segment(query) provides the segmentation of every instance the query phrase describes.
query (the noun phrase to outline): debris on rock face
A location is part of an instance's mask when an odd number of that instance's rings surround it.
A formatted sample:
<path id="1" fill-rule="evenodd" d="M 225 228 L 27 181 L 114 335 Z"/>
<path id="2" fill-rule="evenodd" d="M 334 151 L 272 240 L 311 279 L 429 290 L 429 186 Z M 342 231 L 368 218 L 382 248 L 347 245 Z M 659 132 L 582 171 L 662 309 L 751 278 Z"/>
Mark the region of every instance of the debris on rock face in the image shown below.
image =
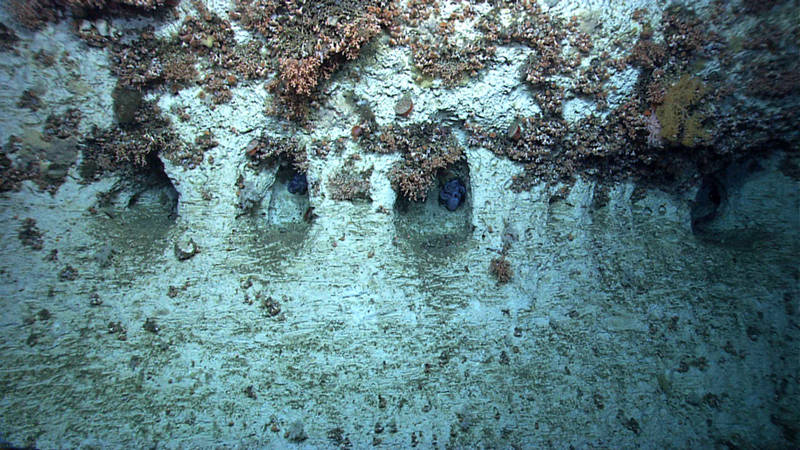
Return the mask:
<path id="1" fill-rule="evenodd" d="M 23 222 L 19 229 L 18 236 L 22 244 L 29 247 L 34 250 L 41 250 L 43 247 L 43 239 L 42 234 L 36 226 L 36 220 L 32 218 L 26 218 Z"/>
<path id="2" fill-rule="evenodd" d="M 281 309 L 280 303 L 276 300 L 270 296 L 261 300 L 261 308 L 265 310 L 267 314 L 271 317 L 277 316 L 280 313 Z"/>
<path id="3" fill-rule="evenodd" d="M 37 111 L 44 106 L 39 94 L 33 89 L 25 89 L 22 93 L 17 103 L 17 107 L 22 108 L 28 109 L 33 112 Z"/>
<path id="4" fill-rule="evenodd" d="M 54 262 L 58 261 L 58 249 L 52 249 L 44 259 L 45 261 Z"/>
<path id="5" fill-rule="evenodd" d="M 314 212 L 314 207 L 310 206 L 306 209 L 306 210 L 303 215 L 303 221 L 306 223 L 311 224 L 318 217 Z"/>
<path id="6" fill-rule="evenodd" d="M 93 307 L 101 306 L 103 303 L 102 299 L 100 298 L 99 294 L 95 293 L 91 293 L 89 297 L 90 300 L 89 305 Z"/>
<path id="7" fill-rule="evenodd" d="M 215 147 L 219 145 L 219 144 L 211 130 L 207 130 L 197 135 L 195 139 L 195 145 L 204 150 L 207 150 Z"/>
<path id="8" fill-rule="evenodd" d="M 405 94 L 396 104 L 394 108 L 395 114 L 402 117 L 408 117 L 413 109 L 413 102 L 411 98 L 410 94 Z"/>
<path id="9" fill-rule="evenodd" d="M 189 259 L 199 253 L 199 249 L 196 243 L 191 238 L 187 241 L 179 241 L 175 242 L 174 248 L 174 252 L 176 257 L 179 261 L 184 261 Z"/>
<path id="10" fill-rule="evenodd" d="M 137 112 L 142 103 L 142 92 L 136 89 L 126 87 L 118 84 L 112 92 L 114 118 L 119 125 L 129 125 L 133 123 L 136 117 Z"/>
<path id="11" fill-rule="evenodd" d="M 455 178 L 445 183 L 445 184 L 440 191 L 439 196 L 439 203 L 445 207 L 450 211 L 454 211 L 464 202 L 466 195 L 466 187 L 460 179 Z"/>
<path id="12" fill-rule="evenodd" d="M 492 259 L 490 266 L 490 272 L 497 280 L 498 284 L 504 284 L 510 281 L 513 275 L 510 263 L 506 260 L 505 255 L 501 257 Z"/>
<path id="13" fill-rule="evenodd" d="M 507 137 L 512 140 L 517 141 L 521 138 L 522 128 L 519 120 L 514 120 L 507 130 Z"/>
<path id="14" fill-rule="evenodd" d="M 52 317 L 52 313 L 47 309 L 43 308 L 37 312 L 37 318 L 42 321 L 50 319 Z"/>
<path id="15" fill-rule="evenodd" d="M 143 326 L 143 329 L 151 333 L 156 334 L 160 331 L 160 327 L 159 326 L 153 318 L 147 318 Z"/>
<path id="16" fill-rule="evenodd" d="M 45 123 L 43 140 L 50 142 L 57 138 L 60 140 L 69 140 L 79 135 L 78 131 L 83 113 L 77 108 L 70 108 L 59 114 L 50 114 L 46 119 Z"/>
<path id="17" fill-rule="evenodd" d="M 303 423 L 298 420 L 290 424 L 284 436 L 288 441 L 297 443 L 305 441 L 308 437 L 307 433 L 304 430 Z"/>
<path id="18" fill-rule="evenodd" d="M 108 325 L 108 334 L 117 334 L 119 340 L 126 340 L 126 336 L 127 330 L 125 326 L 119 321 L 115 322 L 111 321 Z"/>
<path id="19" fill-rule="evenodd" d="M 59 281 L 72 281 L 76 280 L 78 276 L 78 272 L 75 268 L 70 265 L 65 266 L 59 273 Z"/>
<path id="20" fill-rule="evenodd" d="M 248 385 L 244 390 L 245 395 L 249 398 L 255 400 L 257 399 L 257 395 L 253 385 Z"/>
<path id="21" fill-rule="evenodd" d="M 258 139 L 252 139 L 248 144 L 245 149 L 245 152 L 247 156 L 252 158 L 255 157 L 261 146 L 261 141 Z"/>
<path id="22" fill-rule="evenodd" d="M 5 51 L 11 50 L 19 39 L 15 32 L 3 23 L 0 23 L 0 50 Z"/>

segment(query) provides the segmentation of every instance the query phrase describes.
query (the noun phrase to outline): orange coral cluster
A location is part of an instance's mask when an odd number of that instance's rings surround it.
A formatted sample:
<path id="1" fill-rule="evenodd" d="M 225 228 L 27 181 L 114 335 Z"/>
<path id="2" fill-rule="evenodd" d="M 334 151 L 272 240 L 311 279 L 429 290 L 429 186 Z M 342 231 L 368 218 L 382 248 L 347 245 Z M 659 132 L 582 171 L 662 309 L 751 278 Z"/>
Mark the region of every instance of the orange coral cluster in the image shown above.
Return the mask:
<path id="1" fill-rule="evenodd" d="M 214 103 L 225 103 L 232 98 L 231 89 L 242 79 L 264 78 L 270 71 L 267 59 L 261 55 L 262 45 L 256 40 L 243 44 L 237 43 L 230 23 L 208 10 L 202 2 L 194 1 L 196 14 L 187 16 L 182 23 L 177 37 L 172 39 L 157 39 L 151 29 L 146 29 L 141 32 L 138 39 L 130 43 L 123 41 L 115 41 L 112 46 L 113 69 L 124 86 L 143 89 L 165 84 L 175 91 L 197 80 L 198 76 L 196 65 L 200 62 L 207 73 L 201 80 L 205 93 L 210 94 Z"/>
<path id="2" fill-rule="evenodd" d="M 389 126 L 380 128 L 377 133 L 368 133 L 361 141 L 367 150 L 382 153 L 398 152 L 402 154 L 402 160 L 392 168 L 389 176 L 393 189 L 407 199 L 413 201 L 424 201 L 438 174 L 442 171 L 452 166 L 463 158 L 463 151 L 449 129 L 438 127 L 430 123 L 424 123 L 402 128 Z"/>
<path id="3" fill-rule="evenodd" d="M 240 21 L 245 27 L 261 34 L 266 40 L 266 48 L 270 56 L 276 60 L 278 75 L 269 87 L 276 95 L 285 109 L 284 113 L 291 118 L 302 118 L 305 114 L 308 102 L 312 99 L 319 83 L 330 76 L 344 61 L 355 59 L 360 54 L 362 47 L 385 27 L 390 25 L 396 14 L 392 2 L 381 0 L 350 0 L 310 7 L 302 1 L 252 0 L 235 0 L 236 10 L 231 17 Z"/>
<path id="4" fill-rule="evenodd" d="M 353 159 L 348 159 L 342 168 L 329 177 L 327 184 L 328 191 L 332 199 L 336 200 L 345 201 L 370 200 L 370 188 L 371 190 L 370 178 L 372 174 L 372 168 L 360 171 L 355 168 L 355 164 Z"/>
<path id="5" fill-rule="evenodd" d="M 303 59 L 289 58 L 281 58 L 279 61 L 279 77 L 285 89 L 296 95 L 303 96 L 310 96 L 312 92 L 317 85 L 319 80 L 323 74 L 322 67 L 322 58 L 319 56 L 311 56 Z M 326 72 L 325 76 L 330 75 Z"/>
<path id="6" fill-rule="evenodd" d="M 269 166 L 273 166 L 280 163 L 285 162 L 289 163 L 299 172 L 305 173 L 308 169 L 308 155 L 305 146 L 301 145 L 296 139 L 263 136 L 251 141 L 245 150 L 246 154 L 255 165 L 262 164 Z"/>
<path id="7" fill-rule="evenodd" d="M 120 85 L 141 89 L 163 84 L 167 84 L 175 89 L 182 87 L 196 79 L 197 73 L 195 68 L 196 58 L 193 53 L 184 51 L 174 44 L 156 38 L 153 28 L 146 28 L 140 34 L 138 39 L 130 43 L 116 42 L 112 43 L 112 71 L 118 76 Z"/>
<path id="8" fill-rule="evenodd" d="M 147 165 L 149 158 L 159 154 L 177 164 L 193 167 L 203 160 L 203 148 L 190 148 L 184 144 L 172 128 L 168 118 L 163 117 L 158 106 L 151 102 L 146 102 L 137 109 L 131 122 L 107 130 L 94 132 L 94 136 L 87 138 L 83 154 L 84 159 L 81 169 L 82 175 L 90 178 L 105 171 L 127 168 L 140 168 Z"/>
<path id="9" fill-rule="evenodd" d="M 490 263 L 489 271 L 496 279 L 499 284 L 504 284 L 509 282 L 513 275 L 513 271 L 510 262 L 506 259 L 505 255 L 498 258 L 493 258 Z"/>
<path id="10" fill-rule="evenodd" d="M 469 76 L 474 76 L 490 61 L 496 50 L 495 46 L 483 35 L 472 37 L 460 36 L 457 31 L 458 27 L 475 18 L 475 11 L 469 2 L 463 2 L 447 16 L 442 16 L 439 2 L 428 0 L 409 1 L 400 19 L 406 26 L 393 29 L 390 44 L 407 44 L 412 52 L 414 66 L 422 74 L 418 81 L 422 81 L 424 77 L 441 79 L 445 85 L 451 86 L 463 81 Z"/>

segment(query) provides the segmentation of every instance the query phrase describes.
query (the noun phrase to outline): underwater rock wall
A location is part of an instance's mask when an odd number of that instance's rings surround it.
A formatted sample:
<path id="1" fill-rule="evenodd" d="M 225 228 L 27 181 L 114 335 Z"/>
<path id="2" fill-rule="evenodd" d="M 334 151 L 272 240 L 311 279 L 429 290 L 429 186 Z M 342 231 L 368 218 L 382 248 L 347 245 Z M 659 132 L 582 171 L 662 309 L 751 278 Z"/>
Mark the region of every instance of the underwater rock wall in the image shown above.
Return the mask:
<path id="1" fill-rule="evenodd" d="M 220 447 L 474 447 L 795 446 L 798 441 L 798 397 L 800 162 L 797 151 L 796 2 L 730 2 L 414 2 L 360 1 L 308 3 L 237 0 L 158 4 L 157 11 L 131 11 L 114 1 L 96 10 L 64 9 L 28 30 L 7 7 L 2 13 L 2 164 L 0 294 L 2 360 L 0 437 L 14 445 L 42 448 L 111 446 Z M 439 201 L 441 188 L 455 178 L 464 184 L 465 198 L 452 212 Z"/>

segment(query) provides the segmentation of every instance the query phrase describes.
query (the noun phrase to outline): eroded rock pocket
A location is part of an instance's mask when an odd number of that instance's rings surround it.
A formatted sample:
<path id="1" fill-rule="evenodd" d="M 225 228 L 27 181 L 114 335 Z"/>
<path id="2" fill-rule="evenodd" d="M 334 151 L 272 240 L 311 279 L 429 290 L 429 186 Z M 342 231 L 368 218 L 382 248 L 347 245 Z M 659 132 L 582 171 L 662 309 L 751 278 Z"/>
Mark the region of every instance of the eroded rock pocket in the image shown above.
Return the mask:
<path id="1" fill-rule="evenodd" d="M 460 248 L 471 237 L 472 207 L 472 197 L 470 183 L 469 169 L 466 160 L 462 159 L 446 168 L 437 171 L 434 181 L 421 198 L 413 201 L 399 193 L 394 207 L 396 232 L 398 236 L 415 250 L 423 252 L 429 256 L 438 254 L 445 256 Z"/>

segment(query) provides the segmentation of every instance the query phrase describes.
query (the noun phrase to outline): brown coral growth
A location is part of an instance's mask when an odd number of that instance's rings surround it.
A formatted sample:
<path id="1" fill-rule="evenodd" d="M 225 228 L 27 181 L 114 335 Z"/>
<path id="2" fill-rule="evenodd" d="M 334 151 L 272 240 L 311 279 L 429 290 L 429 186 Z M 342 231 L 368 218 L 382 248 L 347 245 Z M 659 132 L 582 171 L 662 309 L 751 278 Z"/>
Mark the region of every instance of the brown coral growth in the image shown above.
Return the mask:
<path id="1" fill-rule="evenodd" d="M 330 76 L 343 62 L 355 59 L 360 53 L 363 46 L 379 33 L 382 28 L 390 25 L 396 13 L 392 2 L 384 0 L 348 0 L 335 2 L 329 1 L 311 5 L 299 0 L 236 0 L 233 18 L 239 20 L 245 28 L 259 33 L 266 41 L 265 49 L 274 62 L 278 75 L 269 89 L 277 95 L 285 115 L 297 119 L 304 116 L 320 82 Z"/>
<path id="2" fill-rule="evenodd" d="M 367 150 L 382 153 L 400 152 L 403 157 L 401 161 L 393 167 L 390 173 L 390 179 L 393 189 L 407 199 L 413 201 L 424 201 L 433 185 L 437 175 L 440 171 L 449 167 L 463 158 L 463 151 L 449 129 L 441 128 L 429 123 L 424 123 L 402 128 L 388 126 L 382 128 L 376 133 L 372 133 L 363 139 L 363 144 Z"/>
<path id="3" fill-rule="evenodd" d="M 29 28 L 38 29 L 48 22 L 56 22 L 66 10 L 84 14 L 91 13 L 109 13 L 113 14 L 124 13 L 137 13 L 150 12 L 163 7 L 171 7 L 177 4 L 177 0 L 10 0 L 9 8 L 21 24 Z"/>
<path id="4" fill-rule="evenodd" d="M 370 191 L 371 187 L 370 180 L 372 169 L 359 171 L 354 168 L 352 160 L 348 160 L 343 167 L 328 179 L 327 187 L 332 199 L 342 201 L 371 200 Z"/>
<path id="5" fill-rule="evenodd" d="M 493 258 L 490 263 L 489 271 L 495 278 L 499 284 L 504 284 L 509 282 L 513 276 L 513 271 L 510 262 L 504 257 L 506 256 L 502 256 L 498 258 Z"/>
<path id="6" fill-rule="evenodd" d="M 176 39 L 157 39 L 151 27 L 144 29 L 133 42 L 115 41 L 112 47 L 112 69 L 119 78 L 122 86 L 143 90 L 165 85 L 174 92 L 198 81 L 197 64 L 208 74 L 200 80 L 205 93 L 209 94 L 214 104 L 226 103 L 233 97 L 231 89 L 241 81 L 265 77 L 270 71 L 267 60 L 262 54 L 262 44 L 256 40 L 240 45 L 236 42 L 231 24 L 208 10 L 202 2 L 194 1 L 195 13 L 184 18 Z"/>
<path id="7" fill-rule="evenodd" d="M 147 28 L 141 32 L 138 39 L 130 43 L 115 42 L 112 47 L 112 71 L 117 75 L 122 86 L 143 89 L 165 84 L 172 86 L 176 90 L 195 80 L 197 73 L 194 67 L 196 60 L 193 54 L 182 50 L 179 46 L 156 38 L 152 28 Z"/>
<path id="8" fill-rule="evenodd" d="M 305 146 L 301 145 L 296 139 L 263 136 L 250 142 L 245 150 L 246 154 L 255 165 L 262 164 L 269 166 L 273 166 L 282 162 L 289 162 L 297 172 L 305 173 L 308 169 L 308 155 Z"/>
<path id="9" fill-rule="evenodd" d="M 188 149 L 171 127 L 171 122 L 162 115 L 157 105 L 147 102 L 138 108 L 132 121 L 104 131 L 98 131 L 85 142 L 81 172 L 84 178 L 92 178 L 106 171 L 142 168 L 148 165 L 151 157 L 158 155 L 168 158 L 174 163 L 193 168 L 203 159 L 202 149 Z"/>

